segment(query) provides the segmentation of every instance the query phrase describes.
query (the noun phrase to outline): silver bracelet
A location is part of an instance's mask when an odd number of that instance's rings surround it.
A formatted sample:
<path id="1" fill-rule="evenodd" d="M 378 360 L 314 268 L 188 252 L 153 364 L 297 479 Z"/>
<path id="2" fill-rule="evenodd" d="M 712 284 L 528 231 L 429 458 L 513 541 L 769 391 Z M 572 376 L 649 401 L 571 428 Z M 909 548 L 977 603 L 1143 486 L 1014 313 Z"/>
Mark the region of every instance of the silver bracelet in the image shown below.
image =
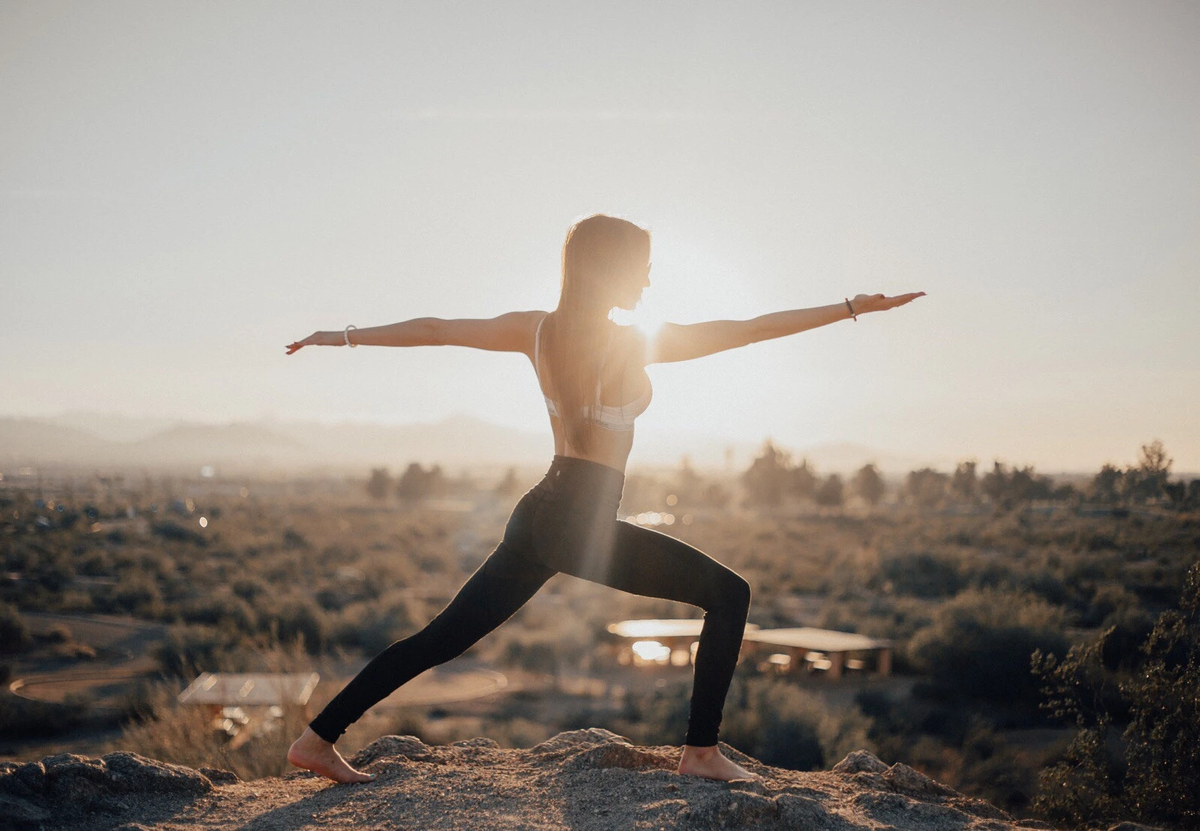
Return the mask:
<path id="1" fill-rule="evenodd" d="M 357 327 L 353 325 L 347 325 L 344 331 L 345 344 L 353 348 L 358 345 L 350 341 L 349 332 L 352 329 L 357 329 Z"/>

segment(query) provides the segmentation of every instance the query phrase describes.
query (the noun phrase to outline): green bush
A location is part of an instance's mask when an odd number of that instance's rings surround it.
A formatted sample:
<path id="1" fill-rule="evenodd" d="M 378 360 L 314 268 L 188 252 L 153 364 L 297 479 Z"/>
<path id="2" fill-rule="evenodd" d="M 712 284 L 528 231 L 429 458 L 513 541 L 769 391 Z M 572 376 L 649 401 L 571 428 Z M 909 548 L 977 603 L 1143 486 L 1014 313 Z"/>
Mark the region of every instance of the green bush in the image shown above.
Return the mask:
<path id="1" fill-rule="evenodd" d="M 1112 662 L 1104 659 L 1117 628 L 1109 628 L 1095 642 L 1072 648 L 1061 661 L 1050 655 L 1035 655 L 1035 669 L 1046 683 L 1046 707 L 1060 717 L 1073 717 L 1079 730 L 1061 761 L 1043 771 L 1037 807 L 1048 819 L 1080 826 L 1123 819 L 1180 827 L 1196 827 L 1200 822 L 1200 631 L 1200 565 L 1190 567 L 1178 607 L 1164 611 L 1141 647 L 1144 658 L 1136 672 L 1114 672 Z M 1113 733 L 1125 723 L 1121 742 L 1113 743 Z"/>
<path id="2" fill-rule="evenodd" d="M 0 652 L 14 653 L 22 651 L 29 644 L 31 639 L 27 625 L 16 608 L 8 603 L 0 603 Z"/>
<path id="3" fill-rule="evenodd" d="M 1030 720 L 1037 717 L 1041 686 L 1030 671 L 1031 654 L 1038 650 L 1044 652 L 1065 651 L 1066 643 L 1063 633 L 1065 622 L 1062 610 L 1032 595 L 989 591 L 968 591 L 941 606 L 935 613 L 933 623 L 915 635 L 909 645 L 909 658 L 915 666 L 930 677 L 929 694 L 943 700 L 968 700 L 987 703 L 1007 710 L 1010 718 Z"/>

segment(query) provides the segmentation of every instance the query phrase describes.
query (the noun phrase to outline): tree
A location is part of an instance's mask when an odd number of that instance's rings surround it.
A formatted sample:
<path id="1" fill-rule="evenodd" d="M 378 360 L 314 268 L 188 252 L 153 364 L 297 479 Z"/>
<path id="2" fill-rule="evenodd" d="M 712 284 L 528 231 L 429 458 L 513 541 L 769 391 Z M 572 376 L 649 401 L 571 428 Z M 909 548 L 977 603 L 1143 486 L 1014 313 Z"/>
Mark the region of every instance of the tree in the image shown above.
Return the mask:
<path id="1" fill-rule="evenodd" d="M 1017 502 L 1025 502 L 1049 499 L 1052 494 L 1053 488 L 1052 482 L 1049 477 L 1038 475 L 1032 466 L 1013 470 L 1008 482 L 1007 491 L 1011 500 Z"/>
<path id="2" fill-rule="evenodd" d="M 1131 719 L 1126 734 L 1128 771 L 1125 783 L 1128 803 L 1139 815 L 1165 824 L 1200 825 L 1200 698 L 1196 697 L 1200 686 L 1200 562 L 1188 571 L 1179 608 L 1162 613 L 1143 648 L 1147 660 L 1141 672 L 1131 677 L 1121 689 L 1129 698 Z M 1171 464 L 1168 459 L 1162 471 Z"/>
<path id="3" fill-rule="evenodd" d="M 521 484 L 516 475 L 515 468 L 511 467 L 507 469 L 504 479 L 495 488 L 495 494 L 504 498 L 515 496 L 521 492 Z"/>
<path id="4" fill-rule="evenodd" d="M 689 456 L 685 455 L 681 458 L 679 468 L 676 475 L 675 492 L 679 503 L 686 505 L 697 501 L 701 498 L 704 488 L 704 481 L 693 467 Z"/>
<path id="5" fill-rule="evenodd" d="M 428 471 L 424 470 L 420 464 L 414 462 L 409 464 L 404 473 L 398 481 L 396 489 L 397 494 L 402 500 L 410 502 L 430 497 L 441 491 L 445 484 L 445 477 L 440 466 L 435 465 Z"/>
<path id="6" fill-rule="evenodd" d="M 1151 444 L 1142 446 L 1138 465 L 1127 470 L 1125 474 L 1127 494 L 1135 501 L 1141 502 L 1157 498 L 1163 494 L 1169 479 L 1169 473 L 1173 460 L 1168 458 L 1162 442 L 1156 439 Z"/>
<path id="7" fill-rule="evenodd" d="M 373 468 L 367 486 L 367 492 L 374 500 L 383 500 L 387 495 L 391 488 L 391 479 L 386 468 Z"/>
<path id="8" fill-rule="evenodd" d="M 789 458 L 787 454 L 779 450 L 768 440 L 764 445 L 762 453 L 742 475 L 742 482 L 747 491 L 748 503 L 773 507 L 781 504 L 789 476 L 788 472 Z"/>
<path id="9" fill-rule="evenodd" d="M 800 464 L 789 471 L 788 480 L 788 487 L 791 492 L 803 499 L 815 499 L 818 483 L 818 478 L 815 472 L 810 466 L 808 459 L 803 459 Z"/>
<path id="10" fill-rule="evenodd" d="M 905 486 L 905 493 L 911 502 L 923 508 L 931 508 L 936 506 L 944 499 L 949 479 L 948 475 L 929 468 L 909 472 Z"/>
<path id="11" fill-rule="evenodd" d="M 938 606 L 930 625 L 918 631 L 909 642 L 909 656 L 919 670 L 930 677 L 930 694 L 937 699 L 948 701 L 972 700 L 1001 705 L 1015 713 L 1036 715 L 1040 700 L 1039 685 L 1030 672 L 1031 654 L 1065 649 L 1066 642 L 1062 634 L 1065 624 L 1063 610 L 1038 597 L 1021 593 L 969 590 Z"/>
<path id="12" fill-rule="evenodd" d="M 982 477 L 980 484 L 981 491 L 991 501 L 995 503 L 1001 503 L 1006 495 L 1008 484 L 1008 472 L 1006 466 L 998 461 L 994 461 L 993 469 Z"/>
<path id="13" fill-rule="evenodd" d="M 1044 771 L 1036 807 L 1047 818 L 1079 825 L 1128 819 L 1174 827 L 1196 827 L 1200 820 L 1200 702 L 1195 693 L 1200 687 L 1200 563 L 1195 563 L 1187 573 L 1179 606 L 1161 614 L 1140 650 L 1143 661 L 1134 669 L 1118 675 L 1106 657 L 1118 630 L 1112 626 L 1093 642 L 1072 647 L 1061 661 L 1053 655 L 1034 654 L 1033 671 L 1046 683 L 1044 707 L 1057 716 L 1074 717 L 1078 731 L 1060 762 Z M 1124 759 L 1109 753 L 1109 732 L 1127 718 L 1123 737 Z"/>
<path id="14" fill-rule="evenodd" d="M 20 652 L 30 640 L 30 633 L 24 621 L 15 607 L 8 603 L 0 604 L 0 652 Z"/>
<path id="15" fill-rule="evenodd" d="M 1110 464 L 1105 464 L 1092 480 L 1091 493 L 1093 500 L 1104 503 L 1114 503 L 1118 501 L 1121 488 L 1123 474 L 1120 469 Z"/>
<path id="16" fill-rule="evenodd" d="M 885 493 L 885 483 L 877 468 L 872 464 L 865 464 L 855 475 L 852 486 L 854 492 L 861 498 L 873 507 L 877 505 Z"/>
<path id="17" fill-rule="evenodd" d="M 959 463 L 950 481 L 950 492 L 962 501 L 975 502 L 978 484 L 976 469 L 976 462 L 972 460 Z"/>
<path id="18" fill-rule="evenodd" d="M 840 476 L 835 473 L 826 478 L 816 492 L 815 500 L 818 505 L 825 507 L 840 507 L 844 500 L 844 487 Z"/>

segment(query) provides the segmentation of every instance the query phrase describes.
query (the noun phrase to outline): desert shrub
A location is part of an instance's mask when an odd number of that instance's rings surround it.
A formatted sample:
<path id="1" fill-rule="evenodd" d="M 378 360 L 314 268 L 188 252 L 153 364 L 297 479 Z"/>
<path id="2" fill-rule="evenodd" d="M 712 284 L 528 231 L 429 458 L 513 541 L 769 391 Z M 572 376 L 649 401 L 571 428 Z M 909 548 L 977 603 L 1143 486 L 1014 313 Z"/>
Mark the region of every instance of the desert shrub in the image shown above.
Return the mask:
<path id="1" fill-rule="evenodd" d="M 881 578 L 889 582 L 896 593 L 926 598 L 949 597 L 958 593 L 965 584 L 957 563 L 948 557 L 924 552 L 903 554 L 885 559 L 880 568 Z"/>
<path id="2" fill-rule="evenodd" d="M 9 603 L 0 603 L 0 652 L 12 653 L 22 651 L 30 643 L 30 635 L 27 625 L 16 608 Z"/>
<path id="3" fill-rule="evenodd" d="M 393 591 L 378 601 L 370 603 L 357 603 L 346 606 L 331 628 L 329 641 L 345 647 L 361 649 L 364 653 L 372 655 L 379 653 L 396 641 L 416 631 L 421 624 L 419 620 L 422 610 L 419 603 L 415 603 L 399 591 Z"/>
<path id="4" fill-rule="evenodd" d="M 502 636 L 506 640 L 496 660 L 502 665 L 521 668 L 532 672 L 556 674 L 565 670 L 587 670 L 591 668 L 594 634 L 586 627 L 565 622 L 555 629 L 531 631 L 525 628 L 514 628 Z"/>
<path id="5" fill-rule="evenodd" d="M 1037 807 L 1050 819 L 1079 826 L 1124 819 L 1181 827 L 1195 827 L 1200 821 L 1200 704 L 1195 691 L 1200 688 L 1200 563 L 1190 568 L 1178 606 L 1162 613 L 1141 648 L 1144 660 L 1136 672 L 1113 673 L 1113 661 L 1105 659 L 1116 628 L 1107 629 L 1096 641 L 1072 648 L 1061 661 L 1053 655 L 1036 655 L 1035 668 L 1046 683 L 1046 707 L 1060 717 L 1073 718 L 1079 731 L 1059 762 L 1043 771 Z M 1113 733 L 1125 723 L 1121 742 L 1113 743 Z"/>
<path id="6" fill-rule="evenodd" d="M 854 749 L 875 749 L 868 735 L 872 722 L 856 708 L 835 708 L 821 698 L 784 679 L 740 677 L 735 680 L 729 696 L 734 708 L 727 707 L 722 732 L 727 742 L 768 764 L 795 770 L 811 770 L 829 767 Z"/>
<path id="7" fill-rule="evenodd" d="M 152 525 L 152 532 L 157 536 L 167 541 L 189 543 L 199 546 L 207 545 L 207 538 L 190 527 L 185 527 L 169 519 Z"/>
<path id="8" fill-rule="evenodd" d="M 204 598 L 193 600 L 183 604 L 180 613 L 181 619 L 187 623 L 207 624 L 214 626 L 227 625 L 245 632 L 254 631 L 257 627 L 257 616 L 246 601 L 237 596 L 209 596 Z"/>
<path id="9" fill-rule="evenodd" d="M 909 655 L 914 665 L 931 678 L 928 692 L 935 698 L 984 702 L 1009 710 L 1014 716 L 1031 718 L 1037 715 L 1041 687 L 1030 671 L 1031 654 L 1036 650 L 1065 652 L 1063 611 L 1031 595 L 988 591 L 967 591 L 936 610 L 932 625 L 918 632 L 909 643 Z"/>
<path id="10" fill-rule="evenodd" d="M 87 718 L 89 711 L 88 702 L 82 698 L 70 696 L 62 703 L 48 702 L 26 699 L 0 689 L 0 735 L 11 738 L 41 738 L 55 736 L 80 725 Z"/>
<path id="11" fill-rule="evenodd" d="M 124 572 L 110 593 L 96 604 L 106 612 L 122 614 L 130 614 L 136 617 L 152 618 L 161 614 L 163 607 L 161 592 L 155 578 L 137 569 L 129 569 Z"/>
<path id="12" fill-rule="evenodd" d="M 1092 627 L 1099 626 L 1105 621 L 1127 610 L 1136 609 L 1139 605 L 1138 597 L 1119 584 L 1114 583 L 1098 586 L 1080 619 L 1082 625 Z"/>
<path id="13" fill-rule="evenodd" d="M 189 681 L 201 672 L 234 671 L 239 665 L 238 654 L 243 644 L 243 636 L 235 630 L 208 626 L 193 625 L 171 627 L 165 640 L 158 650 L 158 659 L 161 670 L 166 676 L 182 678 Z"/>
<path id="14" fill-rule="evenodd" d="M 328 634 L 328 627 L 326 615 L 311 599 L 289 599 L 272 612 L 263 611 L 262 616 L 262 624 L 268 628 L 279 643 L 284 644 L 296 642 L 301 643 L 310 656 L 318 654 L 325 648 Z"/>
<path id="15" fill-rule="evenodd" d="M 178 704 L 174 690 L 161 688 L 153 694 L 141 720 L 127 724 L 114 749 L 129 750 L 152 758 L 196 768 L 209 767 L 232 771 L 244 780 L 283 775 L 292 769 L 285 759 L 290 742 L 303 731 L 307 721 L 303 708 L 296 706 L 283 707 L 283 717 L 264 723 L 252 738 L 234 747 L 227 734 L 214 728 L 211 717 L 204 708 Z"/>

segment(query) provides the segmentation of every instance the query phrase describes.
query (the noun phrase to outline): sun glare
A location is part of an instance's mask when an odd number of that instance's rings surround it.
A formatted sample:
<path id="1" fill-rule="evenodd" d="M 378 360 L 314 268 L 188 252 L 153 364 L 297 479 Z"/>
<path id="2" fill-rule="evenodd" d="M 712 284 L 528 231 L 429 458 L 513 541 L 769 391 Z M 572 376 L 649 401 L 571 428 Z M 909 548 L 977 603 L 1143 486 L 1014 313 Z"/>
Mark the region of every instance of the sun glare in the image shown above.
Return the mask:
<path id="1" fill-rule="evenodd" d="M 644 335 L 647 340 L 653 340 L 662 326 L 667 321 L 660 311 L 641 303 L 631 311 L 617 308 L 613 311 L 612 318 L 615 323 L 624 326 L 632 326 Z"/>

